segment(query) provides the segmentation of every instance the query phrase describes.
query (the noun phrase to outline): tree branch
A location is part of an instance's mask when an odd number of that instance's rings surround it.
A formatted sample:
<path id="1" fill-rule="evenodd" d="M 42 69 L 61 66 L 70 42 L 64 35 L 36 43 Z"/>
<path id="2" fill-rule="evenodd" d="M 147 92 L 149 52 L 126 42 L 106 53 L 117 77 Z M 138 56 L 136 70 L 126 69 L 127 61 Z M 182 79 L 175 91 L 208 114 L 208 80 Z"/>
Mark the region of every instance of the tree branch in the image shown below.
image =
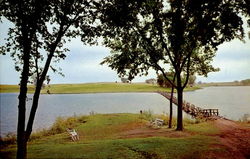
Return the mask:
<path id="1" fill-rule="evenodd" d="M 186 86 L 188 82 L 190 73 L 190 66 L 191 56 L 189 56 L 187 64 L 187 73 L 185 82 L 182 87 L 183 90 Z"/>
<path id="2" fill-rule="evenodd" d="M 156 69 L 161 71 L 164 77 L 170 84 L 176 88 L 177 87 L 167 76 L 161 66 L 157 63 L 157 59 L 154 58 L 156 57 L 152 54 L 156 53 L 156 51 L 152 45 L 152 44 L 149 38 L 146 37 L 142 30 L 138 29 L 137 29 L 139 33 L 146 42 L 147 44 L 148 45 L 144 47 L 147 48 L 149 46 L 150 46 L 150 50 L 146 49 L 146 50 L 154 64 L 153 66 L 152 64 L 150 65 L 156 68 Z"/>
<path id="3" fill-rule="evenodd" d="M 163 49 L 164 47 L 170 60 L 174 68 L 176 69 L 176 63 L 173 59 L 167 45 L 166 45 L 163 35 L 163 28 L 162 30 L 163 26 L 162 23 L 158 16 L 155 14 L 157 13 L 155 9 L 153 13 L 153 17 L 154 17 L 156 22 L 158 23 L 155 25 L 159 33 L 160 38 L 160 42 L 161 42 Z M 162 26 L 159 26 L 160 25 Z"/>

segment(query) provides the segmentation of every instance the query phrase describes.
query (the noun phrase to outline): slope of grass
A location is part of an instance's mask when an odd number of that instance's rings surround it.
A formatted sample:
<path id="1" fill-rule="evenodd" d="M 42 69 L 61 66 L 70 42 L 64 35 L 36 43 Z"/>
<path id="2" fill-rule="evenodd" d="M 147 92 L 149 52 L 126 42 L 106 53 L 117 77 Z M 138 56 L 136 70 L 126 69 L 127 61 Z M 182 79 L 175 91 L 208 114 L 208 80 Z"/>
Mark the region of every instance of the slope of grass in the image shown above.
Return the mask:
<path id="1" fill-rule="evenodd" d="M 57 159 L 62 158 L 69 158 L 104 159 L 112 158 L 117 159 L 141 159 L 145 158 L 166 159 L 180 159 L 184 158 L 193 159 L 199 159 L 206 158 L 206 154 L 209 149 L 209 145 L 213 143 L 211 137 L 196 136 L 191 138 L 172 138 L 156 137 L 141 139 L 143 138 L 128 139 L 106 140 L 100 140 L 92 142 L 80 143 L 70 143 L 64 144 L 60 143 L 48 144 L 35 144 L 29 145 L 28 152 L 28 158 L 36 159 L 47 158 L 53 158 Z M 14 158 L 15 148 L 12 148 L 10 153 L 5 152 L 3 157 L 10 158 Z"/>
<path id="2" fill-rule="evenodd" d="M 28 145 L 28 158 L 32 158 L 36 159 L 41 158 L 68 158 L 105 159 L 109 158 L 122 159 L 150 158 L 161 159 L 181 159 L 185 158 L 194 159 L 206 158 L 207 151 L 213 151 L 212 145 L 216 143 L 216 139 L 211 134 L 217 132 L 216 128 L 211 125 L 207 122 L 196 124 L 186 120 L 185 122 L 186 128 L 185 132 L 189 132 L 195 134 L 190 136 L 171 137 L 155 136 L 144 138 L 121 138 L 121 134 L 130 130 L 134 130 L 147 125 L 147 118 L 143 117 L 143 115 L 135 114 L 96 114 L 96 115 L 73 117 L 66 119 L 61 119 L 56 122 L 51 129 L 39 134 L 40 133 L 34 134 Z M 1 148 L 0 152 L 0 156 L 4 158 L 15 158 L 16 145 L 9 145 L 9 146 Z M 65 127 L 71 127 L 77 130 L 80 136 L 80 141 L 76 142 L 72 142 L 65 131 Z M 205 135 L 203 131 L 210 132 L 209 136 Z M 173 129 L 169 131 L 173 132 Z"/>
<path id="3" fill-rule="evenodd" d="M 0 85 L 0 93 L 16 93 L 20 91 L 19 88 L 20 88 L 19 85 Z M 29 93 L 34 92 L 34 86 L 30 85 L 28 87 L 28 91 Z"/>
<path id="4" fill-rule="evenodd" d="M 123 83 L 89 83 L 87 84 L 56 84 L 50 85 L 49 89 L 48 87 L 47 87 L 42 90 L 42 93 L 47 93 L 47 90 L 54 94 L 67 93 L 96 93 L 115 92 L 145 92 L 166 91 L 170 91 L 170 89 L 168 88 L 163 88 L 156 85 L 141 83 L 135 83 L 131 84 Z M 19 86 L 17 85 L 0 85 L 0 93 L 10 93 L 19 92 Z M 27 92 L 32 93 L 34 90 L 34 86 L 29 86 L 28 90 L 30 90 Z M 198 89 L 198 87 L 194 87 L 190 88 L 187 88 L 186 91 L 188 91 Z"/>
<path id="5" fill-rule="evenodd" d="M 142 139 L 137 138 L 133 139 L 104 140 L 85 143 L 80 143 L 76 144 L 72 143 L 68 144 L 45 144 L 35 145 L 29 148 L 28 157 L 33 158 L 70 158 L 103 159 L 113 158 L 118 159 L 132 159 L 139 158 L 137 159 L 146 158 L 163 158 L 167 159 L 180 158 L 206 158 L 202 155 L 209 149 L 209 145 L 212 139 L 203 137 L 197 136 L 196 137 L 183 139 L 173 138 L 154 137 L 150 138 Z"/>

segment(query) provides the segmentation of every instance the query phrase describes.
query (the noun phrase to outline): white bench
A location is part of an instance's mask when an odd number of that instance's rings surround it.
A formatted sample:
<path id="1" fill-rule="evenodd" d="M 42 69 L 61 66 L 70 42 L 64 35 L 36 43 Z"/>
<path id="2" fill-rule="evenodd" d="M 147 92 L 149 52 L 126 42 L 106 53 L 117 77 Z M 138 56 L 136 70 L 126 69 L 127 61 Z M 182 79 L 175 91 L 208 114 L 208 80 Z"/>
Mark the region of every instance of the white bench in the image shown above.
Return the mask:
<path id="1" fill-rule="evenodd" d="M 74 130 L 76 129 L 71 129 L 67 128 L 67 131 L 70 136 L 72 140 L 72 141 L 76 141 L 79 140 L 79 137 L 76 131 Z"/>
<path id="2" fill-rule="evenodd" d="M 155 120 L 151 122 L 151 125 L 159 126 L 157 127 L 163 126 L 164 122 L 164 120 L 157 118 Z"/>

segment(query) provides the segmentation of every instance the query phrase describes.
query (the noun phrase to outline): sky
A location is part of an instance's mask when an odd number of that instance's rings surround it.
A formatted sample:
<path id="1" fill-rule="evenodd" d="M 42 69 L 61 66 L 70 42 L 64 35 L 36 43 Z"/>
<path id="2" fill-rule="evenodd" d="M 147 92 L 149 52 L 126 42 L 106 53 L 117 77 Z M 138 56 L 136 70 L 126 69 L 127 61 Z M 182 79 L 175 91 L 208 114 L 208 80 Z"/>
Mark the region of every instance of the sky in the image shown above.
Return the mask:
<path id="1" fill-rule="evenodd" d="M 110 50 L 102 46 L 89 46 L 83 45 L 79 39 L 71 39 L 73 40 L 66 45 L 70 50 L 67 54 L 66 59 L 61 61 L 57 66 L 61 67 L 65 77 L 63 77 L 50 71 L 49 72 L 51 79 L 51 84 L 68 83 L 82 83 L 105 82 L 111 82 L 120 81 L 120 79 L 115 71 L 110 68 L 106 65 L 99 65 L 103 58 L 110 54 Z M 212 62 L 213 66 L 220 68 L 219 72 L 208 73 L 208 77 L 202 77 L 198 76 L 196 82 L 200 81 L 205 82 L 223 82 L 238 81 L 250 78 L 250 40 L 247 36 L 244 43 L 238 40 L 234 40 L 230 42 L 225 43 L 219 46 L 217 51 L 216 56 Z M 14 67 L 14 63 L 11 58 L 9 54 L 5 55 L 0 55 L 0 84 L 18 84 L 20 81 L 20 73 L 15 71 Z M 7 29 L 13 25 L 5 20 L 0 24 L 0 46 L 4 44 L 4 40 L 7 36 Z M 147 79 L 152 78 L 157 78 L 156 74 L 154 70 L 150 70 L 148 76 L 137 77 L 131 82 L 143 82 Z"/>

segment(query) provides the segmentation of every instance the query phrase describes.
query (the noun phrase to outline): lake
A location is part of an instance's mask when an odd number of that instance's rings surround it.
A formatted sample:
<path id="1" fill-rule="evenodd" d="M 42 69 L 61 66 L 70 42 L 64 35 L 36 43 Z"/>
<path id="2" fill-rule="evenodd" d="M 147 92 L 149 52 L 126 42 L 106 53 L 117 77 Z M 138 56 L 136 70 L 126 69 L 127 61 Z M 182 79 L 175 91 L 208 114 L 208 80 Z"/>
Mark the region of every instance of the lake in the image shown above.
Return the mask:
<path id="1" fill-rule="evenodd" d="M 40 96 L 39 105 L 35 119 L 34 126 L 34 130 L 37 130 L 51 126 L 57 117 L 62 116 L 85 115 L 91 112 L 100 113 L 139 113 L 140 110 L 152 110 L 153 113 L 160 114 L 164 112 L 168 114 L 169 108 L 169 101 L 162 96 L 156 93 L 95 93 L 91 94 L 50 94 L 52 95 L 45 94 Z M 184 99 L 189 102 L 203 108 L 218 108 L 221 115 L 222 115 L 230 119 L 238 120 L 245 114 L 250 113 L 250 86 L 245 86 L 243 87 L 208 87 L 198 90 L 184 93 Z M 0 135 L 4 136 L 9 132 L 16 132 L 18 95 L 17 93 L 0 93 Z M 32 100 L 27 101 L 27 116 L 31 106 Z M 176 114 L 176 107 L 174 107 L 174 114 Z M 32 94 L 27 96 L 31 98 Z"/>

